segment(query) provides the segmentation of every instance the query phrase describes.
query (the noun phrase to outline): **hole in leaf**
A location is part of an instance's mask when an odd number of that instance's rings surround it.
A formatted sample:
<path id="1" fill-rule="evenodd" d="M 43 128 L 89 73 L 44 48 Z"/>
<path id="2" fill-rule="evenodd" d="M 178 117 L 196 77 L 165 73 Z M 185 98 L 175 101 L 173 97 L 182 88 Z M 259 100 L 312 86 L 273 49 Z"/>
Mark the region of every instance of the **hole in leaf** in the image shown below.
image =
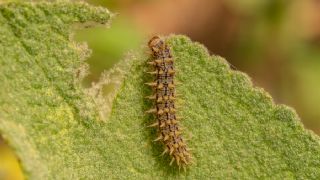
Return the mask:
<path id="1" fill-rule="evenodd" d="M 86 61 L 90 67 L 89 71 L 90 71 L 89 75 L 84 79 L 84 86 L 90 86 L 92 82 L 97 82 L 102 72 L 111 68 L 112 67 L 123 58 L 124 58 L 126 53 L 132 50 L 138 49 L 142 43 L 143 37 L 136 27 L 125 18 L 115 18 L 109 28 L 105 27 L 96 27 L 84 29 L 76 29 L 74 37 L 74 40 L 81 43 L 85 42 L 88 44 L 88 48 L 92 50 L 92 54 Z"/>

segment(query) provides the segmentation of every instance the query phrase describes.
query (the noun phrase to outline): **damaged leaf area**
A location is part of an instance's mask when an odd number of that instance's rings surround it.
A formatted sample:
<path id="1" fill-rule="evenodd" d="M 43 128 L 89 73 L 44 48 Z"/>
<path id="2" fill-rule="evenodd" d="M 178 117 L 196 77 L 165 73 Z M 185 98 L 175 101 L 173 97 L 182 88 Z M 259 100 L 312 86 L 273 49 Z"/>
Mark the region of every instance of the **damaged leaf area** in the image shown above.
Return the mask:
<path id="1" fill-rule="evenodd" d="M 102 138 L 94 138 L 98 132 L 95 130 L 103 120 L 94 96 L 88 95 L 88 91 L 82 88 L 80 82 L 86 73 L 87 65 L 84 61 L 90 53 L 85 44 L 78 44 L 70 40 L 72 36 L 72 29 L 90 24 L 107 24 L 112 16 L 106 9 L 93 7 L 83 3 L 57 2 L 55 3 L 19 3 L 1 4 L 0 9 L 0 77 L 1 86 L 0 95 L 0 131 L 2 136 L 13 149 L 20 160 L 26 177 L 33 179 L 55 179 L 89 177 L 95 174 L 102 176 L 99 169 L 108 164 L 104 160 L 102 150 L 94 148 L 87 143 L 101 143 Z"/>
<path id="2" fill-rule="evenodd" d="M 172 36 L 168 38 L 175 61 L 177 72 L 176 78 L 181 82 L 177 87 L 177 93 L 182 95 L 179 100 L 179 115 L 185 118 L 180 122 L 184 127 L 183 136 L 189 139 L 188 144 L 193 150 L 194 162 L 184 173 L 175 166 L 169 166 L 170 158 L 160 155 L 164 148 L 154 140 L 157 135 L 156 129 L 146 127 L 153 123 L 154 118 L 144 112 L 153 106 L 144 98 L 152 93 L 144 83 L 150 81 L 150 77 L 146 75 L 148 56 L 142 53 L 131 56 L 103 75 L 100 81 L 87 90 L 81 86 L 81 80 L 86 74 L 87 66 L 84 61 L 88 56 L 89 52 L 85 46 L 72 41 L 71 36 L 73 24 L 89 23 L 104 24 L 109 22 L 111 15 L 107 10 L 90 6 L 83 3 L 55 3 L 15 3 L 0 6 L 0 120 L 0 133 L 13 149 L 20 160 L 25 176 L 30 179 L 208 179 L 216 178 L 223 179 L 237 178 L 242 179 L 266 178 L 281 179 L 318 179 L 320 175 L 320 145 L 319 137 L 304 129 L 298 117 L 292 109 L 282 105 L 275 105 L 269 95 L 261 89 L 254 88 L 246 75 L 230 69 L 224 58 L 209 55 L 205 48 L 183 36 Z M 100 93 L 102 88 L 110 85 L 115 90 L 104 96 Z"/>

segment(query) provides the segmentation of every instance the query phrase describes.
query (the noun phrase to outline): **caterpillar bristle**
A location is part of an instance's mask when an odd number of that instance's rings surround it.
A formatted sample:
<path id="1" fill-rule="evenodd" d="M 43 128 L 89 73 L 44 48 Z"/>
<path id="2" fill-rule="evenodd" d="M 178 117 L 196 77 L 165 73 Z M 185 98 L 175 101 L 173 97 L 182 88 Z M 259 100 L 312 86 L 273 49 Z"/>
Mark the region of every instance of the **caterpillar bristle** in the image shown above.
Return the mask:
<path id="1" fill-rule="evenodd" d="M 159 123 L 157 122 L 154 123 L 148 126 L 149 127 L 155 127 L 159 125 Z"/>
<path id="2" fill-rule="evenodd" d="M 161 64 L 163 60 L 159 59 L 157 59 L 153 61 L 158 65 Z"/>
<path id="3" fill-rule="evenodd" d="M 152 100 L 156 99 L 156 96 L 147 96 L 144 98 Z"/>
<path id="4" fill-rule="evenodd" d="M 170 167 L 172 165 L 175 159 L 173 156 L 172 159 L 170 162 Z"/>
<path id="5" fill-rule="evenodd" d="M 157 114 L 160 115 L 164 114 L 164 112 L 161 108 L 160 110 L 158 110 Z"/>
<path id="6" fill-rule="evenodd" d="M 150 72 L 146 72 L 149 74 L 154 75 L 158 73 L 157 71 L 154 71 Z"/>
<path id="7" fill-rule="evenodd" d="M 153 82 L 149 82 L 151 83 L 144 83 L 147 85 L 152 87 L 156 87 L 157 85 L 157 83 Z"/>
<path id="8" fill-rule="evenodd" d="M 173 62 L 173 58 L 164 58 L 164 61 L 167 63 L 169 63 Z"/>
<path id="9" fill-rule="evenodd" d="M 154 140 L 152 141 L 158 141 L 162 139 L 163 137 L 161 135 Z"/>
<path id="10" fill-rule="evenodd" d="M 171 75 L 175 74 L 176 71 L 174 70 L 170 70 L 172 69 L 168 70 L 168 74 Z"/>
<path id="11" fill-rule="evenodd" d="M 169 154 L 172 155 L 174 151 L 174 148 L 172 147 L 171 146 Z"/>
<path id="12" fill-rule="evenodd" d="M 151 109 L 145 112 L 148 113 L 152 114 L 153 113 L 157 113 L 157 109 Z"/>
<path id="13" fill-rule="evenodd" d="M 180 158 L 181 157 L 177 156 L 175 158 L 178 166 L 180 167 L 181 166 L 180 163 Z"/>
<path id="14" fill-rule="evenodd" d="M 166 123 L 161 123 L 159 127 L 162 128 L 166 126 Z"/>
<path id="15" fill-rule="evenodd" d="M 164 100 L 164 98 L 160 97 L 157 99 L 157 103 L 163 102 Z"/>
<path id="16" fill-rule="evenodd" d="M 164 85 L 165 84 L 162 83 L 158 84 L 157 89 L 161 90 L 162 88 L 163 90 Z"/>
<path id="17" fill-rule="evenodd" d="M 164 139 L 162 140 L 165 141 L 169 140 L 170 136 L 169 135 L 165 135 Z"/>
<path id="18" fill-rule="evenodd" d="M 169 149 L 166 147 L 164 151 L 162 152 L 160 156 L 164 156 L 163 155 L 169 152 Z"/>
<path id="19" fill-rule="evenodd" d="M 156 63 L 152 61 L 153 62 L 148 62 L 146 63 L 153 66 L 157 64 Z"/>

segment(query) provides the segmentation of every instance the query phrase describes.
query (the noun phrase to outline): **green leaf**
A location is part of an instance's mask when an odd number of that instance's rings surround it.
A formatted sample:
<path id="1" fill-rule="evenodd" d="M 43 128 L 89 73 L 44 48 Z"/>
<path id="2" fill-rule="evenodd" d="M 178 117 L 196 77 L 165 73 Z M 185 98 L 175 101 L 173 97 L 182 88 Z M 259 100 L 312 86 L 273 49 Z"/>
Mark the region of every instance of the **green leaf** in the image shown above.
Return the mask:
<path id="1" fill-rule="evenodd" d="M 93 152 L 93 148 L 88 142 L 96 144 L 100 139 L 92 140 L 96 133 L 94 129 L 100 126 L 102 121 L 100 117 L 96 100 L 87 93 L 81 86 L 80 81 L 86 73 L 87 66 L 84 62 L 90 51 L 82 44 L 78 44 L 72 41 L 72 27 L 77 28 L 81 22 L 87 26 L 93 24 L 105 24 L 109 22 L 111 15 L 106 9 L 92 7 L 83 3 L 57 2 L 55 3 L 18 3 L 4 4 L 0 6 L 0 80 L 1 84 L 0 97 L 0 130 L 2 135 L 14 149 L 21 162 L 22 167 L 27 177 L 34 179 L 55 179 L 88 177 L 102 175 L 102 171 L 98 173 L 98 166 L 107 164 L 101 156 L 106 156 L 97 149 Z"/>
<path id="2" fill-rule="evenodd" d="M 26 177 L 32 179 L 172 179 L 180 178 L 195 179 L 228 179 L 232 178 L 243 179 L 268 178 L 277 179 L 318 179 L 320 175 L 320 138 L 304 129 L 297 115 L 288 107 L 274 104 L 269 95 L 260 89 L 254 88 L 246 75 L 231 70 L 223 58 L 209 55 L 205 48 L 183 36 L 171 36 L 167 41 L 172 47 L 178 72 L 177 79 L 182 83 L 176 90 L 182 95 L 179 102 L 182 107 L 179 113 L 185 118 L 181 122 L 185 128 L 184 135 L 190 139 L 188 143 L 193 150 L 195 163 L 188 168 L 186 172 L 181 171 L 175 166 L 169 166 L 169 158 L 159 156 L 163 149 L 161 145 L 152 141 L 156 136 L 156 130 L 146 126 L 154 122 L 153 118 L 143 113 L 152 106 L 144 97 L 151 93 L 149 88 L 143 84 L 151 79 L 145 73 L 148 69 L 146 65 L 147 55 L 139 53 L 121 62 L 102 76 L 101 80 L 88 90 L 81 87 L 81 80 L 85 74 L 86 64 L 82 61 L 88 56 L 88 51 L 84 46 L 71 41 L 70 36 L 75 22 L 90 22 L 107 23 L 111 15 L 107 10 L 88 6 L 82 3 L 18 3 L 0 6 L 0 83 L 0 132 L 19 158 Z M 114 89 L 103 97 L 100 90 L 105 86 Z"/>

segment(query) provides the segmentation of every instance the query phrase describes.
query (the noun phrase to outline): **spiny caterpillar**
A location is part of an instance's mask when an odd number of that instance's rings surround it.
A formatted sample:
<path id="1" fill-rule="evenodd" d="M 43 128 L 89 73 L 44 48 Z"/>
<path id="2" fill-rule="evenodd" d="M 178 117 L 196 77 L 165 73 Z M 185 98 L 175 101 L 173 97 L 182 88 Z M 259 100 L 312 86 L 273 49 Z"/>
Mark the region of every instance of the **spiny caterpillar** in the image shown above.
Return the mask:
<path id="1" fill-rule="evenodd" d="M 164 40 L 157 36 L 155 36 L 149 41 L 148 45 L 151 51 L 152 57 L 152 61 L 149 61 L 148 64 L 153 66 L 154 71 L 148 73 L 155 76 L 154 81 L 146 84 L 152 87 L 154 94 L 146 98 L 154 100 L 154 108 L 153 108 L 146 112 L 155 114 L 157 122 L 149 126 L 158 128 L 159 136 L 155 141 L 162 141 L 165 147 L 165 149 L 162 154 L 163 155 L 167 153 L 172 157 L 170 164 L 171 165 L 175 160 L 180 169 L 181 165 L 185 169 L 186 165 L 191 164 L 191 155 L 188 151 L 186 144 L 181 135 L 181 127 L 179 127 L 179 119 L 176 114 L 176 103 L 175 105 L 176 97 L 176 89 L 174 60 L 171 53 L 170 48 Z"/>

